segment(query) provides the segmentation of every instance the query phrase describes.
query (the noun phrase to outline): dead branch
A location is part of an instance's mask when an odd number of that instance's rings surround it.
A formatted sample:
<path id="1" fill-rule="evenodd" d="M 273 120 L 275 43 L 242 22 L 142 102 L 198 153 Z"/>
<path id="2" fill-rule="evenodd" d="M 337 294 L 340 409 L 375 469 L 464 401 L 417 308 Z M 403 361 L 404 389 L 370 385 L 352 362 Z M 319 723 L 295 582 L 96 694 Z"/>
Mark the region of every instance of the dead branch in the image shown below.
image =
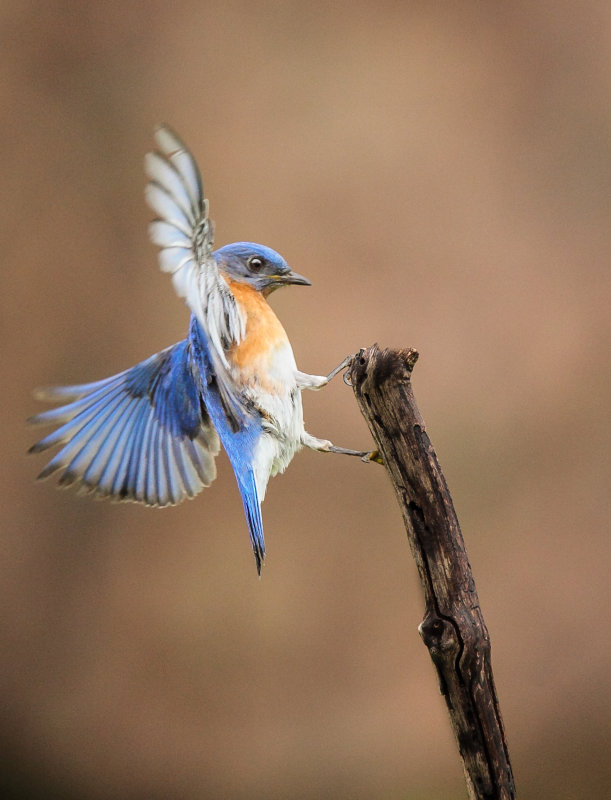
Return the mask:
<path id="1" fill-rule="evenodd" d="M 504 730 L 492 672 L 489 635 L 482 614 L 462 535 L 449 491 L 412 392 L 411 373 L 418 356 L 415 350 L 380 350 L 375 346 L 360 351 L 347 372 L 361 411 L 368 424 L 393 484 L 402 512 L 409 541 L 418 569 L 425 596 L 425 615 L 419 631 L 437 670 L 441 692 L 445 697 L 464 768 L 469 795 L 474 800 L 513 800 L 516 795 Z"/>

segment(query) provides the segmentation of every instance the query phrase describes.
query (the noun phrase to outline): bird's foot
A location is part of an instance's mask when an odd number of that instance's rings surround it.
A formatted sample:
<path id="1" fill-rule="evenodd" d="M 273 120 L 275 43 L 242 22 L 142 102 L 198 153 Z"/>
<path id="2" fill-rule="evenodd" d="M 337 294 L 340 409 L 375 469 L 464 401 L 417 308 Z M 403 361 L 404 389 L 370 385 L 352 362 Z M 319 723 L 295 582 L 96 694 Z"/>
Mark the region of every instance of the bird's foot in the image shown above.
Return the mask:
<path id="1" fill-rule="evenodd" d="M 374 450 L 364 454 L 361 459 L 364 463 L 373 462 L 384 465 L 384 461 L 382 456 L 378 450 Z"/>

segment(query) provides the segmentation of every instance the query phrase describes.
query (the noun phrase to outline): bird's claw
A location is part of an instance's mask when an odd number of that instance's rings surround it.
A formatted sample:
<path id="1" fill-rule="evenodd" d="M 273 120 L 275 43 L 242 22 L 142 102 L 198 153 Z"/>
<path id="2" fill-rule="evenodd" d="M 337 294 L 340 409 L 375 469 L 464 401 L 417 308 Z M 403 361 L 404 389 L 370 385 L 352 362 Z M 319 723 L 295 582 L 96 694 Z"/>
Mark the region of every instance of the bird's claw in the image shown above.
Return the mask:
<path id="1" fill-rule="evenodd" d="M 348 386 L 352 386 L 352 382 L 350 376 L 350 370 L 352 366 L 357 354 L 353 354 L 345 358 L 342 368 L 345 369 L 343 376 L 343 382 Z"/>
<path id="2" fill-rule="evenodd" d="M 367 452 L 361 459 L 364 463 L 373 462 L 384 465 L 384 461 L 381 454 L 378 450 Z"/>

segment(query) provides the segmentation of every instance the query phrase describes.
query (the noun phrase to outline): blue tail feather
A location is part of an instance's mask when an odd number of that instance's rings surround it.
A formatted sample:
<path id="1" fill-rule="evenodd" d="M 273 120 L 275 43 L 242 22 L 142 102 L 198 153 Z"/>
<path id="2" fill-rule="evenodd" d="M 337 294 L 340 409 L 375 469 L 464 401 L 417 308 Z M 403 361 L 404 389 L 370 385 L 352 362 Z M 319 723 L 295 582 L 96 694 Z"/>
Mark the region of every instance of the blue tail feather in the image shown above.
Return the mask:
<path id="1" fill-rule="evenodd" d="M 265 545 L 260 503 L 255 478 L 253 471 L 249 469 L 245 475 L 238 477 L 238 485 L 240 490 L 246 518 L 249 530 L 250 540 L 255 558 L 258 573 L 260 576 L 262 564 L 265 558 Z"/>

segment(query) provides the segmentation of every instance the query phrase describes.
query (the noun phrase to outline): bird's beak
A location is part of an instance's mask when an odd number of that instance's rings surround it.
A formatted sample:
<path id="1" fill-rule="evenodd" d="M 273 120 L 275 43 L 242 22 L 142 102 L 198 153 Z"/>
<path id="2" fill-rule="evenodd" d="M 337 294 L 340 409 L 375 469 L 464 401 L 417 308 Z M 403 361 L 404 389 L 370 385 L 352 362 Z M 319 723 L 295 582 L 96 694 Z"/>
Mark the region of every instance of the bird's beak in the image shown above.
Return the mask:
<path id="1" fill-rule="evenodd" d="M 291 271 L 279 277 L 279 282 L 286 284 L 290 284 L 310 286 L 312 285 L 308 279 L 301 275 L 293 271 Z"/>

